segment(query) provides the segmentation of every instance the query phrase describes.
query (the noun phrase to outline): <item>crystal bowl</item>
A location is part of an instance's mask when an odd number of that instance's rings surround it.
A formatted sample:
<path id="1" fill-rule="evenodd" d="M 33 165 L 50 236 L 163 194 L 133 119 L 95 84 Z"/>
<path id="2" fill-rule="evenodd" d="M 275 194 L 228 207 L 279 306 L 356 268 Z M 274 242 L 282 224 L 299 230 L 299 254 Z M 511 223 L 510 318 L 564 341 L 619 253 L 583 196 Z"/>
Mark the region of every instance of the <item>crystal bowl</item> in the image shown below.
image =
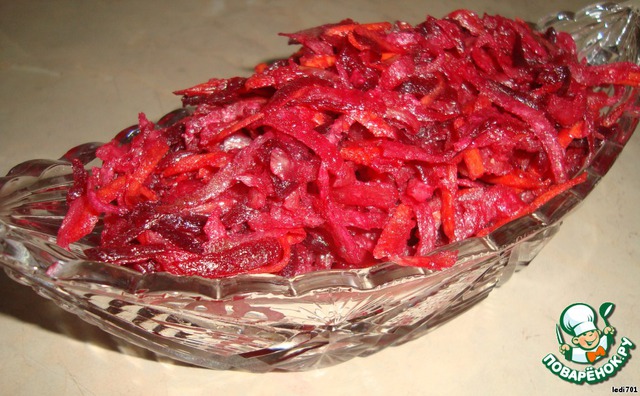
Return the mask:
<path id="1" fill-rule="evenodd" d="M 626 115 L 620 122 L 620 132 L 602 143 L 593 159 L 586 167 L 587 181 L 559 195 L 532 214 L 516 219 L 482 238 L 472 238 L 441 248 L 458 251 L 458 261 L 452 268 L 436 271 L 385 263 L 366 269 L 321 271 L 288 278 L 266 274 L 244 275 L 212 280 L 195 277 L 178 277 L 163 273 L 145 274 L 104 263 L 87 261 L 81 251 L 97 243 L 98 231 L 66 251 L 56 245 L 56 233 L 67 210 L 65 195 L 73 181 L 70 160 L 77 159 L 92 167 L 98 143 L 89 143 L 73 148 L 58 160 L 33 160 L 17 165 L 0 182 L 0 262 L 9 276 L 83 319 L 118 337 L 161 355 L 199 366 L 217 369 L 237 369 L 256 372 L 305 370 L 333 365 L 358 356 L 366 356 L 389 346 L 401 344 L 421 336 L 441 323 L 456 316 L 488 295 L 492 289 L 508 280 L 514 272 L 528 264 L 557 231 L 563 218 L 581 203 L 612 165 L 635 129 L 638 120 Z M 577 41 L 582 58 L 593 64 L 627 60 L 638 63 L 639 14 L 629 3 L 603 3 L 593 5 L 575 13 L 563 12 L 545 18 L 536 25 L 540 29 L 551 27 L 570 32 Z M 159 124 L 168 125 L 185 115 L 185 110 L 177 110 L 160 119 Z M 138 130 L 135 125 L 121 132 L 120 138 L 126 139 Z"/>

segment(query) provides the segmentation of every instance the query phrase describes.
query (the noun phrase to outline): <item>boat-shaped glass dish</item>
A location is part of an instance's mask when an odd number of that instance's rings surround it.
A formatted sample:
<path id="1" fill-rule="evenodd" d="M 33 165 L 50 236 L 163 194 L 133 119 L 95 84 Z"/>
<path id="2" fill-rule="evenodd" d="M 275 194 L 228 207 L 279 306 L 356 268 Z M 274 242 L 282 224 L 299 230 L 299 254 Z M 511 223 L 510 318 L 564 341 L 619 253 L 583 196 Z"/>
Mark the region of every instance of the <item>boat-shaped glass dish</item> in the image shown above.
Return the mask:
<path id="1" fill-rule="evenodd" d="M 621 120 L 620 133 L 603 142 L 587 168 L 587 181 L 556 197 L 533 214 L 512 221 L 483 238 L 472 238 L 442 248 L 460 251 L 457 263 L 449 269 L 433 272 L 429 270 L 386 263 L 367 269 L 321 271 L 290 278 L 262 274 L 244 275 L 212 280 L 195 277 L 178 277 L 163 273 L 143 274 L 117 266 L 85 260 L 81 250 L 96 243 L 98 236 L 95 232 L 68 251 L 56 246 L 56 234 L 67 209 L 65 201 L 66 192 L 72 183 L 70 160 L 76 158 L 91 167 L 99 143 L 90 143 L 73 148 L 59 160 L 32 160 L 16 166 L 0 182 L 0 262 L 9 276 L 83 319 L 118 337 L 162 355 L 203 367 L 261 372 L 276 370 L 295 371 L 332 365 L 417 338 L 481 300 L 495 287 L 509 279 L 513 273 L 529 263 L 560 227 L 562 219 L 582 202 L 612 165 L 635 129 L 638 120 L 628 116 Z M 638 63 L 639 13 L 628 3 L 604 3 L 593 5 L 577 12 L 564 12 L 545 18 L 538 23 L 539 30 L 551 27 L 570 32 L 576 40 L 582 57 L 592 64 L 629 60 Z M 159 123 L 170 124 L 185 114 L 183 109 L 165 116 Z M 135 126 L 123 132 L 123 138 L 137 130 Z"/>

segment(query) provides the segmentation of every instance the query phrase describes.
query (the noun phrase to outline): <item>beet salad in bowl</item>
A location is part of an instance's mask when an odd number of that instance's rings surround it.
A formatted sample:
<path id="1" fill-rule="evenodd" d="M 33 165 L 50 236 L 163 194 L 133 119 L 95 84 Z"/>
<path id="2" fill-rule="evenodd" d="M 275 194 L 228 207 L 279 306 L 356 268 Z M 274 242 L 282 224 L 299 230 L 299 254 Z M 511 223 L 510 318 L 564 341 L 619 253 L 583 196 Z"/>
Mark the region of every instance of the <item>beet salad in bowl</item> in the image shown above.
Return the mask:
<path id="1" fill-rule="evenodd" d="M 262 372 L 275 370 L 294 371 L 327 366 L 412 340 L 479 301 L 520 267 L 528 264 L 557 230 L 563 218 L 583 200 L 612 165 L 637 125 L 640 70 L 638 63 L 638 11 L 625 3 L 596 4 L 575 13 L 559 13 L 535 24 L 462 10 L 415 24 L 400 22 L 359 23 L 349 19 L 283 35 L 296 49 L 289 57 L 256 65 L 253 73 L 245 77 L 216 78 L 176 92 L 183 106 L 154 122 L 141 113 L 137 124 L 113 136 L 107 143 L 89 143 L 72 148 L 58 160 L 33 160 L 17 165 L 0 182 L 0 262 L 11 278 L 33 287 L 37 292 L 100 328 L 159 354 L 204 367 Z"/>

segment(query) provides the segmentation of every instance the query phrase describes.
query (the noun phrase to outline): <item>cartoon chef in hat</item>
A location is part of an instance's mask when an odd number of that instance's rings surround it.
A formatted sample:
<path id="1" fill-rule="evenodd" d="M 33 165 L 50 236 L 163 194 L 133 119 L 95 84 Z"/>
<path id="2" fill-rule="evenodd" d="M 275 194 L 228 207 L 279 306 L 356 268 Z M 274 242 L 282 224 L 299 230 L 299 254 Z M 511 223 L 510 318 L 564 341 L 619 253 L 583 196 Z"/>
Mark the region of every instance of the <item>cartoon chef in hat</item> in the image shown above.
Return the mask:
<path id="1" fill-rule="evenodd" d="M 588 305 L 581 303 L 577 303 L 569 306 L 563 311 L 560 317 L 560 324 L 565 332 L 573 336 L 571 340 L 572 346 L 564 342 L 558 328 L 558 339 L 561 345 L 559 349 L 566 359 L 578 363 L 585 363 L 592 364 L 607 355 L 609 348 L 613 343 L 613 336 L 616 330 L 607 323 L 605 328 L 601 331 L 596 325 L 597 316 L 594 309 Z M 605 322 L 607 322 L 606 317 L 604 317 Z"/>

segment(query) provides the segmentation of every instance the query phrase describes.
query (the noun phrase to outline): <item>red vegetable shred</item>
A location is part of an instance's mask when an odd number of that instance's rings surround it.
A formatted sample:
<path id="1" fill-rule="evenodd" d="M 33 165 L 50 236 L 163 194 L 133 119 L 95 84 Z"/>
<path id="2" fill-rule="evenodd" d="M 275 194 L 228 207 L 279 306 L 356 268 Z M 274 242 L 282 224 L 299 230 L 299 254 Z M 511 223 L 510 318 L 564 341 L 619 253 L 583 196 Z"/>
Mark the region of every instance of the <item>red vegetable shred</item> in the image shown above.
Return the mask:
<path id="1" fill-rule="evenodd" d="M 414 27 L 404 22 L 360 24 L 350 20 L 284 35 L 301 48 L 288 58 L 257 66 L 252 76 L 212 80 L 178 92 L 189 114 L 171 125 L 157 125 L 139 115 L 139 133 L 129 140 L 114 139 L 97 150 L 103 165 L 86 172 L 81 163 L 74 163 L 75 184 L 68 194 L 69 209 L 57 237 L 63 248 L 91 233 L 97 223 L 102 225 L 100 244 L 86 252 L 89 258 L 127 266 L 143 272 L 165 271 L 173 274 L 224 277 L 244 273 L 275 273 L 286 277 L 317 270 L 361 268 L 385 261 L 437 269 L 454 264 L 455 253 L 428 254 L 438 247 L 487 232 L 533 211 L 553 197 L 587 178 L 581 171 L 603 139 L 616 132 L 618 117 L 635 109 L 624 88 L 640 84 L 640 67 L 627 63 L 591 67 L 577 58 L 575 43 L 568 34 L 552 30 L 537 32 L 521 21 L 457 10 L 442 19 L 429 18 Z"/>

